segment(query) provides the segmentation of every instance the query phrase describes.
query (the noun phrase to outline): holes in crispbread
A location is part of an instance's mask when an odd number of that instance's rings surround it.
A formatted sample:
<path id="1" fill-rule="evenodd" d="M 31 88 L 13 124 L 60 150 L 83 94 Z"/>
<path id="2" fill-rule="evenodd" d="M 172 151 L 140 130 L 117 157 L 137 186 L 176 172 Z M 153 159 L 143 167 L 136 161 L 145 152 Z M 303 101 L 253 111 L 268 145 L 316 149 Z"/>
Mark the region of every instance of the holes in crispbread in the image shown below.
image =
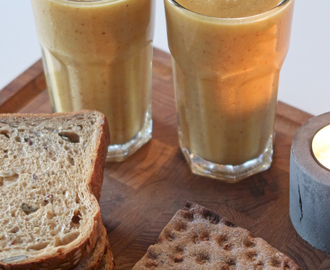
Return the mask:
<path id="1" fill-rule="evenodd" d="M 174 252 L 175 250 L 176 254 L 177 252 L 182 253 L 184 250 L 185 246 L 182 244 L 175 246 Z"/>
<path id="2" fill-rule="evenodd" d="M 214 224 L 218 224 L 220 221 L 220 216 L 217 214 L 207 209 L 203 209 L 203 213 L 202 213 L 204 218 L 208 220 L 212 223 Z"/>
<path id="3" fill-rule="evenodd" d="M 200 264 L 205 264 L 210 262 L 210 257 L 208 253 L 206 252 L 200 252 L 196 254 L 196 262 Z"/>
<path id="4" fill-rule="evenodd" d="M 234 244 L 228 243 L 224 245 L 223 248 L 224 250 L 229 251 L 233 250 L 234 246 L 232 245 Z"/>
<path id="5" fill-rule="evenodd" d="M 164 235 L 165 233 L 165 237 L 167 241 L 172 241 L 176 238 L 174 232 L 173 232 L 169 230 L 165 230 Z"/>
<path id="6" fill-rule="evenodd" d="M 277 267 L 277 268 L 281 266 L 281 262 L 277 259 L 279 258 L 273 257 L 270 262 L 271 266 Z"/>
<path id="7" fill-rule="evenodd" d="M 217 239 L 217 241 L 220 247 L 222 247 L 224 250 L 229 251 L 233 249 L 234 248 L 233 244 L 229 242 L 229 236 L 225 234 L 220 235 Z"/>
<path id="8" fill-rule="evenodd" d="M 176 254 L 174 257 L 174 261 L 175 263 L 179 263 L 183 262 L 183 255 L 181 254 Z"/>
<path id="9" fill-rule="evenodd" d="M 188 211 L 184 211 L 182 217 L 183 215 L 183 218 L 189 221 L 193 221 L 194 219 L 193 213 L 192 213 Z"/>
<path id="10" fill-rule="evenodd" d="M 256 262 L 256 265 L 261 266 L 263 267 L 265 264 L 263 261 L 260 260 Z"/>
<path id="11" fill-rule="evenodd" d="M 245 239 L 244 241 L 244 245 L 248 248 L 253 248 L 256 246 L 256 242 L 255 244 L 252 240 L 248 239 Z"/>
<path id="12" fill-rule="evenodd" d="M 183 257 L 184 259 L 183 255 L 184 249 L 185 248 L 184 244 L 179 244 L 174 247 L 174 257 L 173 259 L 174 263 L 179 263 L 183 262 Z"/>
<path id="13" fill-rule="evenodd" d="M 180 232 L 186 231 L 187 229 L 187 223 L 184 222 L 180 220 L 174 224 L 175 231 L 176 230 Z"/>
<path id="14" fill-rule="evenodd" d="M 290 265 L 287 265 L 289 264 L 285 262 L 284 265 L 284 269 L 287 270 L 291 269 Z"/>
<path id="15" fill-rule="evenodd" d="M 229 238 L 227 234 L 221 234 L 218 238 L 217 240 L 218 244 L 222 247 L 228 242 Z"/>
<path id="16" fill-rule="evenodd" d="M 259 254 L 255 251 L 248 251 L 250 252 L 246 252 L 248 253 L 246 254 L 248 259 L 250 260 L 254 260 L 258 255 Z"/>
<path id="17" fill-rule="evenodd" d="M 233 223 L 230 221 L 226 220 L 222 223 L 225 225 L 229 227 L 231 227 L 236 228 L 237 226 Z"/>
<path id="18" fill-rule="evenodd" d="M 237 259 L 231 258 L 227 260 L 226 264 L 229 266 L 236 266 L 236 260 Z"/>
<path id="19" fill-rule="evenodd" d="M 21 142 L 21 138 L 19 136 L 15 136 L 15 141 L 17 142 Z"/>
<path id="20" fill-rule="evenodd" d="M 207 231 L 203 231 L 199 233 L 196 233 L 194 236 L 194 243 L 198 244 L 199 243 L 203 241 L 209 241 L 210 239 L 210 233 Z"/>

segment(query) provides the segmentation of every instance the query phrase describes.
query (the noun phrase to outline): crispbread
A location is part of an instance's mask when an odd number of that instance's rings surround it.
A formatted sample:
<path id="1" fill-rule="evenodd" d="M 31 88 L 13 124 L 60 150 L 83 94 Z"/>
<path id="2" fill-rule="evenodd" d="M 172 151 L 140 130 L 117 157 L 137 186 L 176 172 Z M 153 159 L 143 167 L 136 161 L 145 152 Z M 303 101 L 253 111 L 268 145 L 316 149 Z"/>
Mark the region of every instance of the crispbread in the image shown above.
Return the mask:
<path id="1" fill-rule="evenodd" d="M 23 270 L 73 269 L 94 249 L 100 228 L 103 228 L 98 200 L 100 196 L 103 179 L 103 172 L 109 138 L 107 123 L 104 115 L 95 111 L 84 111 L 80 112 L 59 114 L 10 114 L 0 115 L 0 228 L 0 269 Z"/>
<path id="2" fill-rule="evenodd" d="M 149 247 L 147 252 L 144 256 L 133 268 L 133 270 L 154 269 L 198 270 L 231 269 L 248 270 L 275 269 L 287 269 L 296 270 L 301 269 L 292 260 L 260 238 L 253 237 L 250 232 L 245 229 L 237 227 L 225 218 L 199 205 L 192 203 L 188 203 L 184 209 L 177 212 L 161 233 L 158 240 L 158 244 Z"/>

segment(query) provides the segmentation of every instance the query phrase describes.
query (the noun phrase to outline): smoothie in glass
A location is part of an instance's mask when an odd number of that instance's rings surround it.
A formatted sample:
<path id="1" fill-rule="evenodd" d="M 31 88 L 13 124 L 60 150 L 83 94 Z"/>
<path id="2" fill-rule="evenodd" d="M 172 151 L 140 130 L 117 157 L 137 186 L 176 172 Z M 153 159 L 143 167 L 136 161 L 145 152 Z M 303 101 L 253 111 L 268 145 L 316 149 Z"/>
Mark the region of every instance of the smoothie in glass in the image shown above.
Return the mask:
<path id="1" fill-rule="evenodd" d="M 124 159 L 150 139 L 152 127 L 151 114 L 151 78 L 153 25 L 155 0 L 96 0 L 92 1 L 64 0 L 32 0 L 33 9 L 38 36 L 42 49 L 46 78 L 54 111 L 59 112 L 74 111 L 84 109 L 93 109 L 103 112 L 106 116 L 109 124 L 111 145 L 109 147 L 108 160 L 119 161 Z"/>
<path id="2" fill-rule="evenodd" d="M 200 0 L 196 1 L 184 0 L 165 0 L 165 4 L 169 45 L 173 60 L 174 78 L 179 126 L 180 145 L 186 158 L 194 173 L 227 181 L 234 182 L 266 169 L 271 165 L 275 114 L 279 76 L 280 70 L 288 50 L 293 9 L 293 0 L 264 0 Z"/>

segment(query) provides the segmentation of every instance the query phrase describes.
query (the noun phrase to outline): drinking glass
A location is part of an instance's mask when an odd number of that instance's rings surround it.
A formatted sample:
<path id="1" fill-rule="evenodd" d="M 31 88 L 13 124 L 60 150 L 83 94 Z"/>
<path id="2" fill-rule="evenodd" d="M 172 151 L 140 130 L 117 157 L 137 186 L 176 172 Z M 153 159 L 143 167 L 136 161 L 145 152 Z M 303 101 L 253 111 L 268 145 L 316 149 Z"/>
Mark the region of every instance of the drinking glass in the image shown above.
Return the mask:
<path id="1" fill-rule="evenodd" d="M 154 14 L 155 0 L 31 0 L 32 4 L 37 32 L 42 51 L 45 74 L 52 106 L 54 112 L 65 112 L 86 109 L 92 109 L 100 111 L 106 115 L 110 131 L 110 144 L 108 148 L 107 161 L 122 161 L 133 153 L 151 138 L 152 132 L 151 105 L 151 87 L 152 47 L 154 28 Z"/>
<path id="2" fill-rule="evenodd" d="M 165 5 L 169 46 L 172 56 L 174 83 L 178 121 L 179 142 L 183 153 L 193 173 L 226 181 L 232 183 L 269 168 L 272 160 L 275 113 L 280 70 L 288 50 L 290 35 L 294 0 L 284 0 L 276 6 L 262 13 L 236 18 L 215 17 L 201 14 L 195 11 L 190 10 L 181 5 L 179 0 L 165 0 Z M 199 1 L 200 5 L 208 5 L 207 1 Z"/>

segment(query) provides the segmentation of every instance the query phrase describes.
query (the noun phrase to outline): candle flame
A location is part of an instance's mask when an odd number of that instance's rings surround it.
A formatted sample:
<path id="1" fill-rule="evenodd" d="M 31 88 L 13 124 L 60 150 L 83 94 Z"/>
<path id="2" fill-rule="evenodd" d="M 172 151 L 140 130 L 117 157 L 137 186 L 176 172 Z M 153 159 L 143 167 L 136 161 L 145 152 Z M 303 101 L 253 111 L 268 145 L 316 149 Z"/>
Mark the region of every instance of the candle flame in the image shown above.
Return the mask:
<path id="1" fill-rule="evenodd" d="M 314 155 L 318 162 L 326 168 L 330 170 L 330 125 L 328 125 L 323 128 L 316 133 L 313 139 L 312 144 L 312 150 Z"/>

